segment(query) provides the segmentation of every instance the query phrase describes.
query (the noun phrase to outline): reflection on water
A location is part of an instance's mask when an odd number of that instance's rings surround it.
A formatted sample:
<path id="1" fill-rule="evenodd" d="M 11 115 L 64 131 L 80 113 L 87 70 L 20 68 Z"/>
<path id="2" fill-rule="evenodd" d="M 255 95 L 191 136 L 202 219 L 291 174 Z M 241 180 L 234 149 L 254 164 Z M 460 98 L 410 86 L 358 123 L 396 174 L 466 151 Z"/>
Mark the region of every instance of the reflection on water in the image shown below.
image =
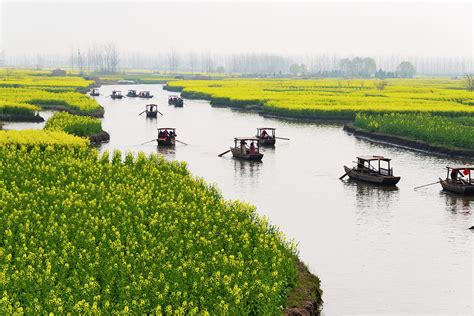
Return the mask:
<path id="1" fill-rule="evenodd" d="M 298 243 L 301 257 L 311 270 L 320 276 L 324 292 L 324 315 L 364 314 L 377 315 L 385 314 L 402 315 L 413 313 L 432 315 L 472 314 L 472 232 L 466 229 L 473 225 L 471 219 L 474 200 L 441 192 L 439 184 L 414 191 L 414 187 L 433 182 L 445 176 L 445 165 L 472 164 L 472 161 L 439 157 L 358 139 L 342 131 L 342 125 L 313 123 L 267 118 L 251 113 L 211 107 L 207 101 L 185 100 L 184 108 L 176 108 L 167 105 L 169 92 L 163 91 L 161 85 L 101 86 L 101 94 L 108 95 L 114 89 L 150 90 L 155 97 L 151 100 L 133 99 L 113 100 L 103 97 L 96 98 L 105 108 L 103 127 L 111 136 L 110 142 L 101 146 L 100 150 L 141 151 L 163 155 L 166 159 L 186 161 L 191 172 L 218 186 L 226 198 L 243 200 L 256 205 L 259 213 L 266 216 L 290 238 Z M 402 180 L 393 188 L 380 187 L 353 181 L 340 181 L 344 164 L 348 164 L 359 155 L 381 154 L 391 158 L 395 172 Z M 255 136 L 255 128 L 260 126 L 277 127 L 277 136 L 291 138 L 290 142 L 278 139 L 275 148 L 261 148 L 264 155 L 262 163 L 233 159 L 230 153 L 221 158 L 216 156 L 230 148 L 235 136 Z M 176 144 L 175 148 L 157 147 L 155 143 L 141 144 L 157 137 L 157 127 L 177 127 L 178 138 L 190 145 Z M 158 104 L 158 110 L 164 114 L 156 119 L 146 119 L 144 115 L 138 116 L 148 102 Z"/>
<path id="2" fill-rule="evenodd" d="M 399 188 L 396 186 L 380 186 L 366 182 L 350 179 L 346 181 L 342 181 L 348 189 L 349 192 L 346 194 L 355 194 L 358 208 L 365 208 L 369 207 L 376 208 L 383 208 L 394 203 L 398 200 L 399 194 Z"/>
<path id="3" fill-rule="evenodd" d="M 166 146 L 156 146 L 157 150 L 158 153 L 162 155 L 168 159 L 174 159 L 176 151 L 176 148 L 173 146 L 168 147 Z M 152 142 L 155 143 L 157 142 Z"/>
<path id="4" fill-rule="evenodd" d="M 259 161 L 248 161 L 235 158 L 231 158 L 234 164 L 234 175 L 233 179 L 235 184 L 240 186 L 247 187 L 250 185 L 254 187 L 259 186 L 260 172 L 263 162 Z"/>
<path id="5" fill-rule="evenodd" d="M 41 111 L 40 113 L 41 117 L 43 117 L 45 121 L 43 122 L 7 122 L 3 123 L 2 128 L 2 129 L 7 130 L 11 129 L 15 130 L 34 129 L 43 129 L 47 120 L 54 114 L 54 113 L 55 112 L 47 110 L 49 111 Z"/>
<path id="6" fill-rule="evenodd" d="M 440 196 L 444 197 L 446 205 L 446 210 L 450 211 L 450 212 L 463 214 L 470 215 L 472 211 L 472 207 L 474 204 L 474 196 L 465 196 L 450 192 L 440 191 Z"/>

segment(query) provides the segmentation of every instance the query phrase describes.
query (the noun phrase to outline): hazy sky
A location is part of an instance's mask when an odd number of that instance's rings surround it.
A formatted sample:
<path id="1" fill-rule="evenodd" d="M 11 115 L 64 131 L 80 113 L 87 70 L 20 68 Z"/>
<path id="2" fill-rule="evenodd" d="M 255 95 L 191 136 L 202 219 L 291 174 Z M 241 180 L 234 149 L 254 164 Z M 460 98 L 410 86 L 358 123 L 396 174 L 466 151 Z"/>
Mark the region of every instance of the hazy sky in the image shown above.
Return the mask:
<path id="1" fill-rule="evenodd" d="M 374 55 L 471 56 L 473 48 L 473 8 L 471 2 L 386 2 L 304 2 L 300 3 L 278 2 L 227 2 L 222 3 L 198 2 L 134 2 L 130 1 L 112 2 L 52 2 L 36 1 L 24 2 L 0 0 L 1 20 L 1 45 L 9 55 L 28 53 L 68 53 L 72 46 L 86 48 L 95 42 L 115 42 L 120 51 L 164 52 L 173 47 L 179 51 L 210 51 L 214 53 L 263 52 L 279 54 L 297 54 L 336 53 L 342 55 Z"/>

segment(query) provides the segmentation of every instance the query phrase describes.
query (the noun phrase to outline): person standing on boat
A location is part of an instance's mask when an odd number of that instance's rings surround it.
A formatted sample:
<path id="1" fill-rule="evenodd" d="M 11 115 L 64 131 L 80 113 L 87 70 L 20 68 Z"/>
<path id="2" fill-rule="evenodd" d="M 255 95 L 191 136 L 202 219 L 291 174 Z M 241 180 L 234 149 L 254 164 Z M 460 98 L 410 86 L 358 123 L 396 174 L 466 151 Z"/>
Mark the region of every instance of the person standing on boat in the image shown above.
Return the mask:
<path id="1" fill-rule="evenodd" d="M 254 142 L 251 142 L 250 147 L 250 154 L 255 154 L 256 150 L 256 148 Z"/>
<path id="2" fill-rule="evenodd" d="M 265 131 L 267 130 L 263 130 L 261 134 L 261 138 L 268 138 L 269 136 L 267 132 Z"/>
<path id="3" fill-rule="evenodd" d="M 451 179 L 453 183 L 456 183 L 457 181 L 459 171 L 457 169 L 453 169 L 451 172 L 450 177 L 451 175 Z"/>
<path id="4" fill-rule="evenodd" d="M 246 154 L 247 153 L 247 149 L 245 140 L 241 140 L 240 144 L 241 146 L 241 152 L 242 154 Z"/>

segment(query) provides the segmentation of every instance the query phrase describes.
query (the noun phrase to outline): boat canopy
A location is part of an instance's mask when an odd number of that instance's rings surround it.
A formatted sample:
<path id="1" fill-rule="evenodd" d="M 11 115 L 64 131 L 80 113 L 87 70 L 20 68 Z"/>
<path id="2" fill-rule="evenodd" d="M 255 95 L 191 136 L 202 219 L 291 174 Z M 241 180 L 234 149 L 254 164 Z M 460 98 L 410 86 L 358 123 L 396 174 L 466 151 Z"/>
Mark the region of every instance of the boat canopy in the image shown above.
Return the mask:
<path id="1" fill-rule="evenodd" d="M 136 92 L 138 90 L 131 89 L 127 91 L 131 92 Z"/>
<path id="2" fill-rule="evenodd" d="M 474 167 L 468 166 L 457 166 L 453 167 L 451 166 L 447 166 L 445 167 L 449 170 L 468 170 L 473 171 L 474 169 Z"/>
<path id="3" fill-rule="evenodd" d="M 158 131 L 165 130 L 173 130 L 173 131 L 177 128 L 171 128 L 167 127 L 169 128 L 157 128 Z"/>
<path id="4" fill-rule="evenodd" d="M 245 140 L 252 141 L 257 141 L 257 143 L 259 139 L 255 137 L 235 137 L 234 140 L 237 141 Z"/>
<path id="5" fill-rule="evenodd" d="M 378 156 L 375 155 L 371 156 L 361 156 L 357 157 L 358 160 L 369 161 L 380 161 L 380 160 L 384 161 L 388 161 L 392 160 L 383 156 Z"/>
<path id="6" fill-rule="evenodd" d="M 276 128 L 268 127 L 259 127 L 261 128 L 257 128 L 257 130 L 276 130 Z"/>
<path id="7" fill-rule="evenodd" d="M 147 108 L 157 107 L 159 105 L 153 104 L 147 104 L 146 107 Z"/>

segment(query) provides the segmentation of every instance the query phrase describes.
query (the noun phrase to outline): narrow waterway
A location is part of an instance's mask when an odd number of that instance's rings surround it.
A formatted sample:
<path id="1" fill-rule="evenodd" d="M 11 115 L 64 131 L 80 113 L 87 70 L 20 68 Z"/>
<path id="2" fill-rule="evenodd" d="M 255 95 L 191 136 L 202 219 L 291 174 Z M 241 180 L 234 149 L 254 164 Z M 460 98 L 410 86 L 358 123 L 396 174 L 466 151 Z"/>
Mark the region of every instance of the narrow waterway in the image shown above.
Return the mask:
<path id="1" fill-rule="evenodd" d="M 101 146 L 100 150 L 144 151 L 148 153 L 160 153 L 168 159 L 186 161 L 193 174 L 217 185 L 227 199 L 240 199 L 256 205 L 259 214 L 266 216 L 290 238 L 298 242 L 302 260 L 321 278 L 324 292 L 324 315 L 368 314 L 375 315 L 390 314 L 471 315 L 473 311 L 473 256 L 472 233 L 468 228 L 473 224 L 471 216 L 474 206 L 474 198 L 466 198 L 442 192 L 439 184 L 414 191 L 414 187 L 433 182 L 445 175 L 445 166 L 474 162 L 440 157 L 358 139 L 344 132 L 341 125 L 309 123 L 267 118 L 251 113 L 211 107 L 207 101 L 185 100 L 184 108 L 176 108 L 167 105 L 167 96 L 173 93 L 162 90 L 162 85 L 122 85 L 118 86 L 103 86 L 98 101 L 106 109 L 102 127 L 111 135 L 110 142 Z M 338 179 L 343 173 L 343 164 L 350 165 L 357 155 L 383 155 L 393 159 L 394 172 L 403 178 L 394 190 Z M 276 127 L 278 136 L 289 137 L 290 141 L 278 140 L 275 148 L 262 150 L 264 154 L 263 162 L 259 163 L 235 160 L 229 154 L 220 159 L 217 155 L 230 147 L 235 136 L 255 136 L 255 128 L 261 126 Z M 173 149 L 157 148 L 156 143 L 140 144 L 156 138 L 156 127 L 177 127 L 178 139 L 190 145 L 177 144 Z M 114 88 L 126 93 L 127 89 L 149 90 L 156 96 L 150 100 L 130 98 L 115 101 L 107 97 Z M 139 114 L 147 103 L 155 103 L 164 115 L 152 120 Z M 3 128 L 15 128 L 16 124 L 6 124 Z M 40 125 L 24 124 L 21 128 Z"/>

